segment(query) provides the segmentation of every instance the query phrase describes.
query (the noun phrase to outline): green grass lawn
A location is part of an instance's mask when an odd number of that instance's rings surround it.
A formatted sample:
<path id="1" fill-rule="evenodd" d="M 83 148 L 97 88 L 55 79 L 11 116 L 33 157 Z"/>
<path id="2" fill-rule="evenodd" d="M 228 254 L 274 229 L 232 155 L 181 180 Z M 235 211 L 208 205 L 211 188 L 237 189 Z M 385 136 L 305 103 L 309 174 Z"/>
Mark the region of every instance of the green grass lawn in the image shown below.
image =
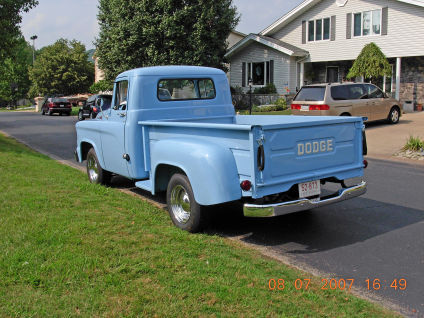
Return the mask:
<path id="1" fill-rule="evenodd" d="M 15 109 L 7 109 L 6 107 L 2 107 L 0 108 L 0 112 L 6 112 L 19 111 L 28 110 L 27 108 L 31 105 L 22 105 L 24 106 L 19 106 Z"/>
<path id="2" fill-rule="evenodd" d="M 71 116 L 77 116 L 80 108 L 80 106 L 73 106 L 72 109 Z"/>
<path id="3" fill-rule="evenodd" d="M 295 290 L 294 283 L 297 278 L 311 278 L 310 274 L 304 273 L 262 256 L 257 252 L 221 237 L 203 234 L 189 234 L 174 227 L 166 213 L 142 200 L 111 188 L 90 184 L 84 173 L 60 164 L 0 134 L 0 251 L 0 315 L 6 317 L 82 316 L 86 317 L 111 316 L 136 316 L 157 317 L 172 316 L 187 317 L 192 316 L 307 317 L 391 317 L 392 313 L 343 291 L 321 290 L 321 279 L 313 278 L 308 290 Z M 287 283 L 284 290 L 269 290 L 268 283 L 271 278 L 284 278 Z"/>

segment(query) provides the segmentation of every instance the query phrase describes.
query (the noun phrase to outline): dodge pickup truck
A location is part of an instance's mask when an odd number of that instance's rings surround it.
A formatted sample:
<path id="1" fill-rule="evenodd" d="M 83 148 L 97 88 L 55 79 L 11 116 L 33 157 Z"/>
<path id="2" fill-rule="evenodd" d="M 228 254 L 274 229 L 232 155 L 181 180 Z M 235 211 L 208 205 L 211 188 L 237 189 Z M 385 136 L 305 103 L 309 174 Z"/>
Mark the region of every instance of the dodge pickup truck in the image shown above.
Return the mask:
<path id="1" fill-rule="evenodd" d="M 179 228 L 192 232 L 200 231 L 205 225 L 207 214 L 214 210 L 211 206 L 234 201 L 242 201 L 244 216 L 249 217 L 271 217 L 322 206 L 358 196 L 366 192 L 366 183 L 362 179 L 366 161 L 363 157 L 366 148 L 363 119 L 358 117 L 253 116 L 236 115 L 232 102 L 229 85 L 225 73 L 213 68 L 186 66 L 163 66 L 134 69 L 121 73 L 115 80 L 111 108 L 100 112 L 95 120 L 83 121 L 76 124 L 77 138 L 76 159 L 80 162 L 87 161 L 87 172 L 90 182 L 106 184 L 110 181 L 112 174 L 124 176 L 135 181 L 135 186 L 155 194 L 166 190 L 167 207 L 173 223 Z M 338 188 L 330 193 L 322 190 L 326 183 L 333 183 Z"/>

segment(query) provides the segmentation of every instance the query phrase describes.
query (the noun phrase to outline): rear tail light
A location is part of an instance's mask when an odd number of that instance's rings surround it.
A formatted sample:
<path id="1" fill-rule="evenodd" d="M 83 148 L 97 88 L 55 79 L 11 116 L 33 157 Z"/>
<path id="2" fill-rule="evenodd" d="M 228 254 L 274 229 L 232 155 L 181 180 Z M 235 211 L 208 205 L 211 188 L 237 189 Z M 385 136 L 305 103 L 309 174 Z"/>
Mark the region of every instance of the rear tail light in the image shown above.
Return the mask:
<path id="1" fill-rule="evenodd" d="M 309 110 L 312 111 L 319 111 L 328 110 L 330 109 L 329 105 L 309 105 Z M 299 110 L 301 109 L 301 105 L 299 104 L 292 104 L 291 107 L 292 110 Z"/>
<path id="2" fill-rule="evenodd" d="M 48 105 L 48 107 L 53 107 L 56 105 L 54 103 L 50 102 Z"/>
<path id="3" fill-rule="evenodd" d="M 251 185 L 252 186 L 250 181 L 248 180 L 243 180 L 240 185 L 241 189 L 244 191 L 248 191 L 251 189 Z"/>
<path id="4" fill-rule="evenodd" d="M 329 110 L 329 106 L 327 105 L 310 105 L 309 108 L 309 110 L 319 110 L 317 111 Z"/>
<path id="5" fill-rule="evenodd" d="M 365 170 L 368 166 L 368 161 L 367 160 L 363 160 L 363 165 Z"/>
<path id="6" fill-rule="evenodd" d="M 98 111 L 97 107 L 93 107 L 93 111 L 96 112 Z"/>

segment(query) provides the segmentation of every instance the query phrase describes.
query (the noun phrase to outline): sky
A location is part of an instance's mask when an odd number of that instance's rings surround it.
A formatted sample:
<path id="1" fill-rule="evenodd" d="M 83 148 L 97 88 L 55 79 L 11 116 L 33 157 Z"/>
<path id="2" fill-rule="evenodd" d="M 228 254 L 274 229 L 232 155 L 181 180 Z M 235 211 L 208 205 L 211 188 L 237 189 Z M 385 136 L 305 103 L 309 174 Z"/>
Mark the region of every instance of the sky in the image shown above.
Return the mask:
<path id="1" fill-rule="evenodd" d="M 97 20 L 98 4 L 98 0 L 39 0 L 39 5 L 23 15 L 21 30 L 28 42 L 32 35 L 37 35 L 38 39 L 35 42 L 36 49 L 52 44 L 61 37 L 70 40 L 75 39 L 82 42 L 88 50 L 94 48 L 94 41 L 98 34 L 99 30 Z M 258 33 L 278 19 L 301 2 L 302 0 L 232 0 L 237 8 L 241 18 L 236 30 L 246 34 L 251 33 Z"/>

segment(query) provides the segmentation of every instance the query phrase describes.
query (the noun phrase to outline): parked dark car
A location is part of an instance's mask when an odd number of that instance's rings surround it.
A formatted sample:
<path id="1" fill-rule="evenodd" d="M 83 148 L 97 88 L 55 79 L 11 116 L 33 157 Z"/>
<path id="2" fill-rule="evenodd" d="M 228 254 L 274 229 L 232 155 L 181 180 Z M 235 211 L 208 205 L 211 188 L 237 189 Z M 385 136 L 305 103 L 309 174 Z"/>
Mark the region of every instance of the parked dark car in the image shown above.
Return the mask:
<path id="1" fill-rule="evenodd" d="M 87 100 L 84 104 L 80 109 L 78 113 L 78 120 L 80 121 L 85 119 L 86 118 L 90 118 L 94 119 L 101 110 L 106 110 L 110 108 L 111 107 L 112 95 L 104 94 L 98 94 L 90 97 Z"/>
<path id="2" fill-rule="evenodd" d="M 54 97 L 50 98 L 47 98 L 45 102 L 43 104 L 41 110 L 41 114 L 44 115 L 50 115 L 50 117 L 53 113 L 57 113 L 60 115 L 65 114 L 69 116 L 70 115 L 72 110 L 72 106 L 70 102 L 65 98 L 59 97 Z"/>

